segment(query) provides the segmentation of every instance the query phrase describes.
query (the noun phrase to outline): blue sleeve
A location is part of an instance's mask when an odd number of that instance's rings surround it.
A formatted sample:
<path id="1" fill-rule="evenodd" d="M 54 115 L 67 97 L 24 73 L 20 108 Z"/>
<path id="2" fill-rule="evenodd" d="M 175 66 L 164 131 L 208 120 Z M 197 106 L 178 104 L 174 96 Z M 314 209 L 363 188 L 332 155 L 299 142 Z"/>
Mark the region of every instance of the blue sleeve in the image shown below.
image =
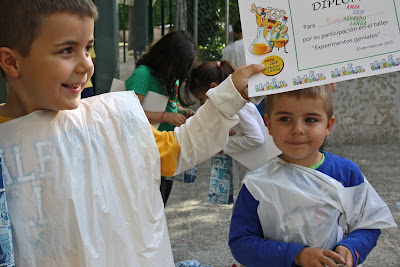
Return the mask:
<path id="1" fill-rule="evenodd" d="M 229 244 L 232 254 L 238 262 L 248 267 L 257 266 L 289 266 L 295 266 L 294 262 L 295 258 L 298 254 L 305 246 L 300 244 L 279 242 L 265 239 L 263 233 L 257 211 L 259 202 L 255 199 L 247 189 L 245 185 L 243 185 L 240 191 L 234 207 L 230 227 L 229 240 Z"/>
<path id="2" fill-rule="evenodd" d="M 348 248 L 351 252 L 353 256 L 353 266 L 357 266 L 357 265 L 362 263 L 370 252 L 376 245 L 381 231 L 377 229 L 362 229 L 351 232 L 346 237 L 336 245 L 342 245 Z"/>
<path id="3" fill-rule="evenodd" d="M 345 158 L 326 152 L 324 152 L 326 159 L 326 163 L 320 166 L 317 170 L 318 170 L 332 177 L 336 180 L 340 182 L 346 187 L 350 187 L 357 186 L 364 183 L 364 177 L 360 169 L 357 164 Z M 347 247 L 352 252 L 353 258 L 353 266 L 357 266 L 356 263 L 361 264 L 370 252 L 376 245 L 380 234 L 380 230 L 374 229 L 361 229 L 352 232 L 349 234 L 341 241 L 336 245 L 342 245 Z"/>
<path id="4" fill-rule="evenodd" d="M 325 151 L 322 152 L 325 154 L 325 161 L 321 166 L 317 168 L 317 170 L 333 178 L 339 182 L 345 187 L 351 187 L 361 185 L 364 181 L 364 177 L 358 165 L 346 158 L 341 157 L 330 153 Z"/>

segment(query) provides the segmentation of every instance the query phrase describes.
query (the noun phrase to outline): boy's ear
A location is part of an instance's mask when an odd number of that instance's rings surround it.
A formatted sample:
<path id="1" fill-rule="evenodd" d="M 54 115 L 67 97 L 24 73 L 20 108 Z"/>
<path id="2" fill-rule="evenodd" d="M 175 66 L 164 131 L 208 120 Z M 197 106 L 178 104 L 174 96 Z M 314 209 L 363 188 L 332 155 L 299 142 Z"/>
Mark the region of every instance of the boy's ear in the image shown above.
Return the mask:
<path id="1" fill-rule="evenodd" d="M 326 132 L 325 136 L 328 137 L 333 127 L 335 120 L 336 120 L 335 116 L 332 116 L 328 121 Z"/>
<path id="2" fill-rule="evenodd" d="M 264 118 L 265 123 L 268 129 L 269 134 L 272 136 L 271 131 L 271 122 L 268 115 L 265 113 Z"/>
<path id="3" fill-rule="evenodd" d="M 218 86 L 218 83 L 214 82 L 213 82 L 210 84 L 210 88 L 214 88 L 214 87 Z"/>
<path id="4" fill-rule="evenodd" d="M 17 63 L 18 55 L 15 51 L 7 47 L 0 47 L 0 66 L 4 71 L 7 75 L 13 78 L 17 78 L 19 75 L 19 67 Z"/>

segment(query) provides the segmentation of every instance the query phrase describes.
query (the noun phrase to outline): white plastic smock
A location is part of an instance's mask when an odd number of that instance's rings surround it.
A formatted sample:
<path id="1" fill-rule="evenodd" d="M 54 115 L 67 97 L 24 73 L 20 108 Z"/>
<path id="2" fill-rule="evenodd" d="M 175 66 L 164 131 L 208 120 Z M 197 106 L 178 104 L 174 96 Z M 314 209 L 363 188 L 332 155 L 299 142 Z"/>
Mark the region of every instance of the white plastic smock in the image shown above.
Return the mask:
<path id="1" fill-rule="evenodd" d="M 0 150 L 15 252 L 15 266 L 43 267 L 66 266 L 104 267 L 117 266 L 174 266 L 163 203 L 159 189 L 160 176 L 160 155 L 150 125 L 134 92 L 116 92 L 84 99 L 76 110 L 55 112 L 37 111 L 23 117 L 0 124 Z M 210 93 L 218 108 L 209 100 L 184 126 L 175 129 L 175 136 L 181 146 L 176 173 L 190 168 L 221 150 L 228 140 L 228 131 L 239 121 L 235 114 L 245 103 L 229 79 Z"/>
<path id="2" fill-rule="evenodd" d="M 324 249 L 333 249 L 341 238 L 338 234 L 341 227 L 347 228 L 349 232 L 359 229 L 382 229 L 397 226 L 387 205 L 379 196 L 367 180 L 358 186 L 345 188 L 340 182 L 318 171 L 297 165 L 287 163 L 277 157 L 259 168 L 248 173 L 244 181 L 248 190 L 259 203 L 258 212 L 263 232 L 266 239 L 289 243 L 291 242 Z"/>
<path id="3" fill-rule="evenodd" d="M 1 135 L 0 148 L 5 160 L 3 170 L 13 234 L 16 266 L 153 266 L 150 262 L 161 266 L 173 266 L 173 260 L 161 196 L 158 183 L 155 177 L 160 177 L 160 156 L 150 127 L 137 98 L 132 92 L 122 92 L 86 99 L 76 110 L 59 112 L 37 111 L 21 118 L 4 123 L 0 127 L 7 127 L 8 136 Z"/>

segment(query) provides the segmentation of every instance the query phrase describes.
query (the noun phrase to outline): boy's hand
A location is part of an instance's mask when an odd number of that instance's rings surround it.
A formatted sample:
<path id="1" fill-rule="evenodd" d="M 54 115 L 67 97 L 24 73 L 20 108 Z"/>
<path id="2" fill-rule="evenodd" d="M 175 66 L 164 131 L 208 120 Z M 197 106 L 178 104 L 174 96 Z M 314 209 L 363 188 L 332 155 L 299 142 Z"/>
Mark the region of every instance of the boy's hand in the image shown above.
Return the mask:
<path id="1" fill-rule="evenodd" d="M 232 81 L 235 87 L 240 94 L 244 89 L 246 89 L 248 85 L 248 81 L 249 77 L 255 74 L 259 73 L 263 71 L 265 67 L 263 64 L 252 64 L 248 66 L 247 67 L 244 63 L 242 66 L 235 71 L 232 75 Z"/>
<path id="2" fill-rule="evenodd" d="M 185 114 L 183 114 L 187 117 L 185 118 L 188 118 L 194 115 L 195 113 L 195 111 L 191 109 L 185 109 Z"/>
<path id="3" fill-rule="evenodd" d="M 186 117 L 188 118 L 194 115 L 195 113 L 195 111 L 191 109 L 187 109 L 186 112 Z"/>
<path id="4" fill-rule="evenodd" d="M 341 256 L 345 261 L 345 266 L 348 267 L 352 267 L 353 265 L 353 257 L 351 252 L 347 247 L 340 245 L 336 247 L 335 252 Z"/>
<path id="5" fill-rule="evenodd" d="M 338 254 L 335 252 L 330 250 L 326 250 L 314 248 L 305 247 L 296 257 L 295 260 L 295 264 L 296 264 L 303 267 L 322 267 L 326 266 L 333 267 L 337 267 L 337 264 L 331 259 L 333 259 L 340 263 L 345 263 L 344 259 Z"/>
<path id="6" fill-rule="evenodd" d="M 178 127 L 179 126 L 185 123 L 186 119 L 186 116 L 182 114 L 178 113 L 166 112 L 164 116 L 164 121 L 170 124 Z"/>
<path id="7" fill-rule="evenodd" d="M 195 111 L 191 109 L 187 108 L 184 108 L 180 106 L 178 106 L 178 111 L 179 113 L 184 115 L 187 119 L 188 118 L 194 115 L 195 113 Z"/>

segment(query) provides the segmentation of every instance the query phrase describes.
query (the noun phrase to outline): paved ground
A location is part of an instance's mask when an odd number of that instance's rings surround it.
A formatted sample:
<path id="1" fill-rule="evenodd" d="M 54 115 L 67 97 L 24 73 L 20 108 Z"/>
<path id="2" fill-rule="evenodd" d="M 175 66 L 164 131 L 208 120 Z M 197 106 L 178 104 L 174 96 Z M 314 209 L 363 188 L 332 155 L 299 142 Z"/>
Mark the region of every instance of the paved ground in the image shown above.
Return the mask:
<path id="1" fill-rule="evenodd" d="M 167 219 L 175 261 L 182 261 L 196 258 L 202 265 L 211 265 L 215 267 L 225 267 L 230 266 L 235 262 L 227 244 L 229 223 L 233 205 L 214 205 L 206 202 L 207 197 L 211 162 L 209 160 L 199 165 L 197 181 L 193 184 L 175 183 L 166 207 Z M 366 177 L 390 208 L 397 224 L 400 225 L 400 212 L 396 207 L 396 203 L 400 201 L 400 144 L 395 145 L 382 145 L 326 147 L 327 151 L 352 159 L 358 164 Z M 377 245 L 370 254 L 362 267 L 396 267 L 400 266 L 400 228 L 383 230 Z M 235 196 L 238 192 L 238 181 L 234 180 Z"/>

